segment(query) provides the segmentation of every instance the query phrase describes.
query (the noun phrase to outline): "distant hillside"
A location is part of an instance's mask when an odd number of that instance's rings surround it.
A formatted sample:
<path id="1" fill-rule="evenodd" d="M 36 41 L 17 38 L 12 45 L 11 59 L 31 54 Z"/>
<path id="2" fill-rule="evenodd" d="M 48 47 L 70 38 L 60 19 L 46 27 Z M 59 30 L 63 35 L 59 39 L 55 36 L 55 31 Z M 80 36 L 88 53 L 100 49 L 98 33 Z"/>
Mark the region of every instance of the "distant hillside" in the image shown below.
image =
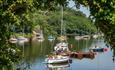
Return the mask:
<path id="1" fill-rule="evenodd" d="M 95 26 L 91 21 L 90 19 L 86 17 L 87 16 L 80 11 L 78 11 L 68 8 L 64 8 L 63 20 L 64 26 L 63 26 L 65 29 L 66 33 L 70 34 L 74 33 L 82 35 L 83 34 L 92 34 L 97 32 L 97 30 Z M 61 19 L 62 19 L 61 15 L 62 17 L 61 12 L 61 8 L 58 8 L 54 11 L 46 11 L 36 10 L 36 11 L 32 13 L 33 17 L 32 20 L 33 18 L 33 23 L 35 23 L 35 25 L 39 25 L 41 29 L 43 29 L 45 34 L 59 34 L 61 29 L 60 30 L 61 26 Z"/>

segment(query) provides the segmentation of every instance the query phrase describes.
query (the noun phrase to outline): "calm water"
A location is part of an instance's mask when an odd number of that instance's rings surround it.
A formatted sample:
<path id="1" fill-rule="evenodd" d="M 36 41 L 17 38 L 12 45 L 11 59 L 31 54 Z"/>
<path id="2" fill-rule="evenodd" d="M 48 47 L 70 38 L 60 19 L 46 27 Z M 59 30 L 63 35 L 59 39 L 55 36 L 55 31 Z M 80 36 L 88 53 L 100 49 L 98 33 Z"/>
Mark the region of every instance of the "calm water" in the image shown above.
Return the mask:
<path id="1" fill-rule="evenodd" d="M 17 66 L 20 67 L 24 68 L 22 69 L 33 70 L 115 70 L 115 66 L 114 57 L 113 57 L 115 53 L 110 47 L 109 49 L 108 47 L 108 51 L 104 52 L 100 52 L 96 53 L 95 58 L 91 59 L 89 58 L 85 58 L 81 59 L 73 58 L 71 59 L 73 60 L 71 64 L 67 64 L 55 65 L 48 65 L 44 63 L 44 59 L 46 58 L 46 55 L 50 54 L 52 52 L 53 46 L 54 46 L 56 42 L 51 42 L 45 41 L 41 43 L 37 41 L 35 41 L 29 44 L 26 44 L 20 43 L 18 47 L 21 47 L 23 51 L 24 57 L 20 63 L 21 64 Z M 68 42 L 73 45 L 73 49 L 70 50 L 75 51 L 87 51 L 85 52 L 89 51 L 88 49 L 96 45 L 103 47 L 107 47 L 102 39 L 94 40 L 85 40 L 77 41 L 73 39 L 69 39 Z"/>

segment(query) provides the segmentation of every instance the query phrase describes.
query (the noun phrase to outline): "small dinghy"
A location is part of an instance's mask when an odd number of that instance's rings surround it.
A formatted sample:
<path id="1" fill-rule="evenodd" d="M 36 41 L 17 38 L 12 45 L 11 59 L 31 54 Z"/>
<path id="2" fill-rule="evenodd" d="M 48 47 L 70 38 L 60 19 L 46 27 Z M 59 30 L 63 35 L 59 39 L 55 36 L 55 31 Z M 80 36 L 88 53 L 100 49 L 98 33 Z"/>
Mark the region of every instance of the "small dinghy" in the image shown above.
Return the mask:
<path id="1" fill-rule="evenodd" d="M 9 39 L 10 43 L 17 43 L 17 39 L 12 37 L 11 39 L 10 37 L 10 41 Z"/>
<path id="2" fill-rule="evenodd" d="M 109 49 L 105 48 L 96 46 L 92 48 L 91 47 L 90 51 L 97 52 L 104 52 L 108 50 Z"/>
<path id="3" fill-rule="evenodd" d="M 49 64 L 53 64 L 64 63 L 68 63 L 70 60 L 70 58 L 66 56 L 56 55 L 52 56 L 49 56 L 49 57 L 45 59 L 45 62 Z"/>
<path id="4" fill-rule="evenodd" d="M 29 41 L 28 38 L 22 37 L 24 36 L 20 36 L 16 39 L 20 42 L 22 41 L 23 42 L 28 42 Z"/>
<path id="5" fill-rule="evenodd" d="M 48 35 L 48 40 L 51 42 L 55 40 L 55 36 L 54 38 L 51 34 L 49 37 Z"/>

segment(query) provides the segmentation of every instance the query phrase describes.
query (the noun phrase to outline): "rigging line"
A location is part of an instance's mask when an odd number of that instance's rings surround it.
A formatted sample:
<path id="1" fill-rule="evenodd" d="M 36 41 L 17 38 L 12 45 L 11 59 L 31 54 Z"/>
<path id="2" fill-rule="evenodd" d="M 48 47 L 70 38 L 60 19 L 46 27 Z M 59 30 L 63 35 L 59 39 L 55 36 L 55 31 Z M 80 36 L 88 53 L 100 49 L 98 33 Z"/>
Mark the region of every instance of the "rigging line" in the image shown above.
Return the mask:
<path id="1" fill-rule="evenodd" d="M 63 30 L 63 6 L 61 4 L 61 37 L 63 33 L 62 34 Z"/>
<path id="2" fill-rule="evenodd" d="M 78 42 L 78 51 L 80 49 L 79 46 L 79 39 Z"/>
<path id="3" fill-rule="evenodd" d="M 85 52 L 87 48 L 87 40 L 85 40 L 85 46 L 86 44 L 85 48 Z"/>
<path id="4" fill-rule="evenodd" d="M 64 12 L 63 7 L 61 4 L 61 35 L 65 35 L 66 34 L 65 29 L 65 25 L 63 19 Z"/>
<path id="5" fill-rule="evenodd" d="M 67 42 L 66 33 L 65 25 L 63 19 L 64 12 L 63 7 L 61 4 L 61 36 L 65 36 L 64 37 L 65 40 L 63 41 Z"/>

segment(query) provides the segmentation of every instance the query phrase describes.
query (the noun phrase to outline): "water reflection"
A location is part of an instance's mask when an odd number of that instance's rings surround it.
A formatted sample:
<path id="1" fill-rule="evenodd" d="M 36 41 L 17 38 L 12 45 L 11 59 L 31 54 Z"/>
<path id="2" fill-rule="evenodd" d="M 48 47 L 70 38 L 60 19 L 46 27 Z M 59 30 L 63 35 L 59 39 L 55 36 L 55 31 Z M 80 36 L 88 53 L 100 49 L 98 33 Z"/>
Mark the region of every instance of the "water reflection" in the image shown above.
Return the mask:
<path id="1" fill-rule="evenodd" d="M 70 66 L 70 64 L 68 63 L 64 63 L 62 64 L 49 64 L 47 65 L 48 69 L 49 70 L 63 70 Z"/>
<path id="2" fill-rule="evenodd" d="M 43 64 L 44 60 L 46 57 L 46 55 L 51 54 L 51 53 L 53 50 L 54 45 L 55 47 L 56 41 L 50 42 L 46 40 L 43 42 L 41 42 L 35 41 L 31 43 L 24 43 L 24 56 L 22 60 L 23 61 L 23 65 L 21 65 L 26 67 L 27 65 L 28 69 L 26 70 L 68 70 L 66 69 L 75 70 L 84 70 L 84 68 L 86 69 L 94 70 L 98 70 L 97 68 L 100 64 L 100 67 L 101 65 L 100 70 L 105 70 L 107 68 L 108 68 L 107 70 L 114 70 L 114 68 L 115 68 L 113 63 L 115 60 L 115 49 L 112 48 L 112 51 L 110 50 L 111 48 L 110 49 L 109 47 L 107 52 L 96 52 L 95 56 L 89 57 L 84 57 L 80 58 L 80 61 L 78 58 L 74 58 L 73 61 L 74 62 L 70 65 L 66 67 L 64 67 L 62 66 L 67 66 L 65 65 L 67 64 L 63 65 L 64 64 L 60 65 L 47 65 L 47 68 L 45 68 L 46 64 Z M 78 41 L 71 39 L 68 40 L 69 44 L 72 44 L 73 46 L 73 47 L 69 49 L 72 51 L 79 51 L 88 52 L 89 50 L 89 48 L 94 47 L 96 45 L 98 45 L 102 47 L 106 47 L 107 48 L 105 44 L 104 45 L 104 40 L 100 39 L 102 40 L 90 39 L 92 40 L 82 40 Z M 83 66 L 84 66 L 86 67 L 83 68 Z M 21 44 L 20 47 L 22 46 Z M 105 68 L 103 67 L 106 66 Z M 77 68 L 76 66 L 77 64 Z M 61 65 L 62 67 L 61 69 Z M 90 59 L 92 60 L 89 60 Z M 108 65 L 109 64 L 111 65 Z"/>

